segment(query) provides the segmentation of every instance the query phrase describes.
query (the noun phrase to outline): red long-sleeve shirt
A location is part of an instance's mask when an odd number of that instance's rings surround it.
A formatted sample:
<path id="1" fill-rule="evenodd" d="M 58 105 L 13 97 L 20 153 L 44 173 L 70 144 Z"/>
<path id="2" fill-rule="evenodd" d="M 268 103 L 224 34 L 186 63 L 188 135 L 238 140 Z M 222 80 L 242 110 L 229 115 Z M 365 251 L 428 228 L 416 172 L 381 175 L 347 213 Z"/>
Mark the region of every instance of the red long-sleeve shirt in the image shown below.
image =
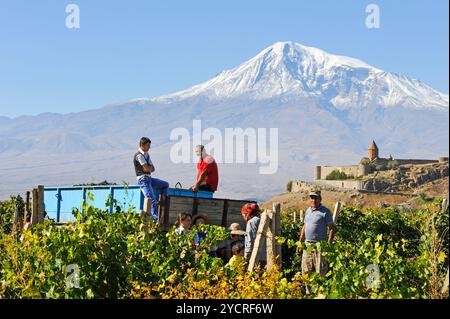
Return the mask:
<path id="1" fill-rule="evenodd" d="M 217 190 L 218 182 L 218 169 L 217 164 L 215 160 L 212 156 L 208 155 L 204 159 L 200 159 L 198 163 L 197 164 L 197 182 L 199 181 L 202 174 L 206 171 L 206 175 L 203 181 L 204 183 L 208 184 L 213 192 Z"/>

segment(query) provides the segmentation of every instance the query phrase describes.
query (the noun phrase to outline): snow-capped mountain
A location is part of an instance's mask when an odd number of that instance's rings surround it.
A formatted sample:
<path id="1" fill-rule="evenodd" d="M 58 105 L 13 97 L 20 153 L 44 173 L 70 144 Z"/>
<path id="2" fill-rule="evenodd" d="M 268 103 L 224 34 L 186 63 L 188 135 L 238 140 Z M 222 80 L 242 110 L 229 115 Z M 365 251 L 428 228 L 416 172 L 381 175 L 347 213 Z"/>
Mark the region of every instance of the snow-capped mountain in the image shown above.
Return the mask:
<path id="1" fill-rule="evenodd" d="M 449 97 L 433 89 L 420 81 L 384 71 L 353 58 L 329 54 L 321 50 L 290 42 L 279 42 L 267 48 L 251 59 L 232 69 L 221 72 L 216 77 L 186 90 L 155 98 L 142 98 L 89 111 L 64 115 L 47 113 L 36 116 L 25 116 L 13 119 L 0 116 L 0 198 L 22 191 L 38 184 L 51 185 L 63 185 L 105 180 L 119 182 L 124 181 L 135 183 L 130 157 L 137 147 L 137 142 L 141 136 L 148 136 L 153 140 L 152 158 L 157 168 L 156 176 L 166 179 L 173 185 L 179 181 L 187 188 L 195 179 L 195 164 L 177 164 L 172 162 L 169 155 L 175 142 L 169 138 L 174 128 L 185 128 L 192 134 L 193 120 L 202 120 L 202 129 L 215 128 L 224 134 L 225 128 L 278 128 L 278 172 L 272 175 L 261 175 L 258 171 L 259 164 L 219 164 L 220 176 L 218 197 L 265 199 L 282 190 L 289 179 L 311 179 L 313 165 L 353 164 L 366 154 L 368 144 L 373 137 L 380 148 L 380 155 L 401 158 L 435 158 L 448 155 L 449 145 Z M 210 141 L 205 136 L 204 145 Z"/>
<path id="2" fill-rule="evenodd" d="M 211 80 L 180 92 L 155 99 L 154 101 L 173 101 L 195 96 L 202 96 L 212 99 L 220 99 L 234 97 L 242 97 L 254 99 L 265 99 L 286 94 L 290 94 L 300 97 L 314 98 L 321 102 L 330 103 L 335 107 L 341 109 L 366 107 L 373 104 L 385 107 L 397 106 L 416 107 L 432 107 L 444 109 L 448 108 L 448 96 L 440 93 L 417 80 L 391 73 L 385 72 L 356 59 L 331 54 L 316 48 L 304 46 L 293 42 L 279 42 L 263 50 L 255 57 L 233 69 L 223 71 Z"/>

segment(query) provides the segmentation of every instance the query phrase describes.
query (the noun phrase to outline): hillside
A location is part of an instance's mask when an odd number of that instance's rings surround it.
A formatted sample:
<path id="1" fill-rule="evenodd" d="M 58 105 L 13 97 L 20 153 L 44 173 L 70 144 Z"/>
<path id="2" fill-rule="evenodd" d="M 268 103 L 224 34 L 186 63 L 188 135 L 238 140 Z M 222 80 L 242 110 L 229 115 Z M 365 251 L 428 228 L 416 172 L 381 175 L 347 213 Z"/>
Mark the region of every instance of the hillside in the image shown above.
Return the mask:
<path id="1" fill-rule="evenodd" d="M 449 198 L 449 178 L 447 177 L 434 180 L 417 187 L 414 192 L 396 193 L 392 194 L 386 193 L 367 193 L 349 190 L 342 190 L 331 188 L 321 188 L 324 205 L 332 209 L 337 201 L 341 202 L 344 205 L 350 205 L 359 206 L 365 208 L 377 208 L 393 206 L 414 207 L 422 206 L 421 197 L 430 198 Z M 305 190 L 301 192 L 293 193 L 288 192 L 276 195 L 261 206 L 264 208 L 270 208 L 275 201 L 281 203 L 283 208 L 299 210 L 301 209 L 305 210 L 309 205 L 307 193 Z"/>

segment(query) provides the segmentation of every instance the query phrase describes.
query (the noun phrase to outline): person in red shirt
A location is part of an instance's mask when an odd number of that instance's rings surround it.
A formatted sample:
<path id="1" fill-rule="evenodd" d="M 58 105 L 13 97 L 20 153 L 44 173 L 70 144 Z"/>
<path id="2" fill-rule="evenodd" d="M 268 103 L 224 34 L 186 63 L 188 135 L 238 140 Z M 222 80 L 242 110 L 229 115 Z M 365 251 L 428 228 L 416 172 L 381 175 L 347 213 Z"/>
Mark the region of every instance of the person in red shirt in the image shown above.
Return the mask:
<path id="1" fill-rule="evenodd" d="M 212 156 L 207 154 L 205 149 L 203 145 L 197 145 L 195 151 L 197 156 L 199 156 L 199 161 L 197 164 L 197 176 L 196 183 L 190 188 L 194 191 L 198 191 L 198 190 L 214 192 L 217 190 L 218 180 L 218 169 L 217 164 L 215 160 Z"/>

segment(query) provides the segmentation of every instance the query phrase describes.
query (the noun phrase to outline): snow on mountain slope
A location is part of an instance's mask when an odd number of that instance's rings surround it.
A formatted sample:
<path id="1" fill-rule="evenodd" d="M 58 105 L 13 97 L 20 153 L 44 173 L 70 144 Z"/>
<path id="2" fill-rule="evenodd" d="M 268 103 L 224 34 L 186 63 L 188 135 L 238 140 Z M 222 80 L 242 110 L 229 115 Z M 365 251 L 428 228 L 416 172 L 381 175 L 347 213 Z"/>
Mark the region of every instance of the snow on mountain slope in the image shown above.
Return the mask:
<path id="1" fill-rule="evenodd" d="M 416 108 L 431 107 L 442 109 L 448 109 L 448 96 L 438 92 L 417 80 L 391 73 L 385 72 L 356 59 L 330 54 L 316 48 L 304 46 L 293 42 L 279 42 L 263 50 L 253 58 L 233 69 L 223 71 L 212 79 L 189 89 L 151 100 L 161 102 L 172 102 L 195 96 L 203 96 L 209 99 L 218 99 L 242 97 L 256 99 L 263 99 L 286 94 L 315 98 L 322 102 L 328 102 L 337 108 L 365 107 L 374 104 L 385 107 L 399 105 Z"/>

